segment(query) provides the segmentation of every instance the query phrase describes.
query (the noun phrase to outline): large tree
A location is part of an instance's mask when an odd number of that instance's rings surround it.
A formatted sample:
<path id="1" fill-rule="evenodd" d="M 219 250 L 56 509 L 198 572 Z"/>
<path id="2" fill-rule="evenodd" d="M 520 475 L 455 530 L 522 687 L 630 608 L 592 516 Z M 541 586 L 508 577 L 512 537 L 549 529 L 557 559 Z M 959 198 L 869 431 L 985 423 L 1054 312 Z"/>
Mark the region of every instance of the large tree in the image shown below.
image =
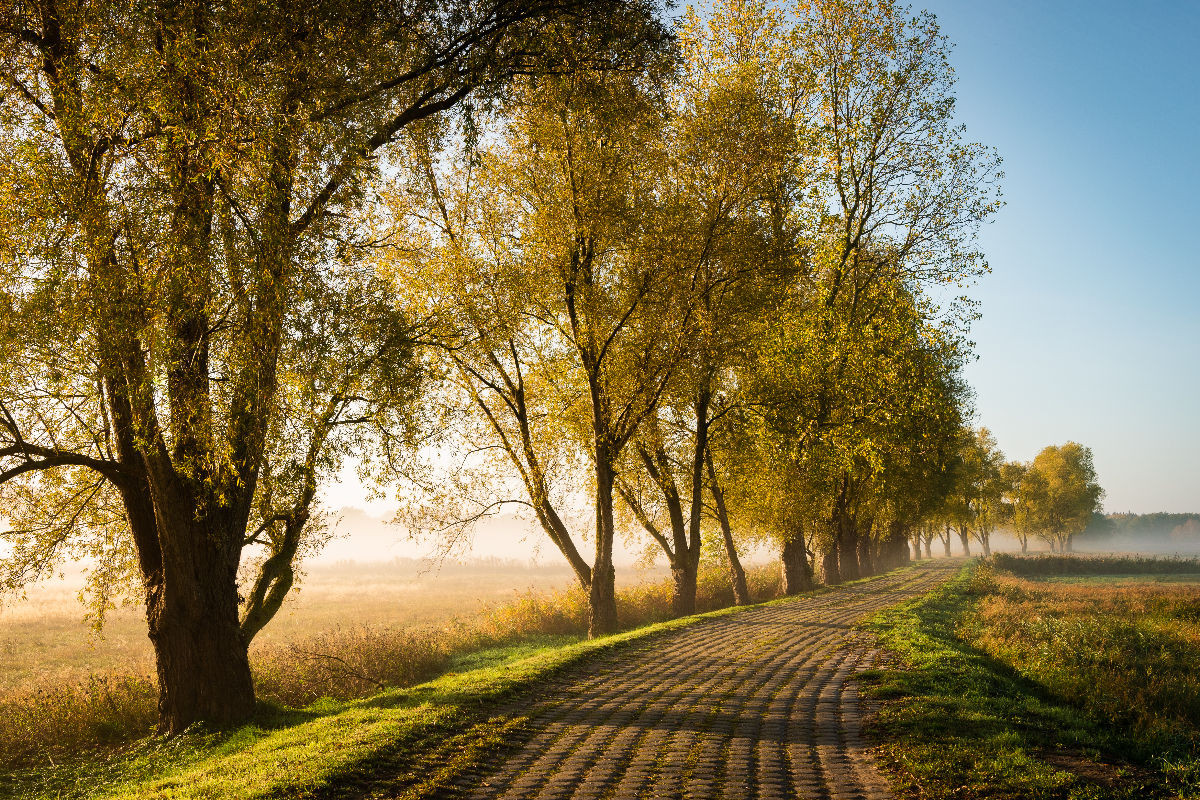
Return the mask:
<path id="1" fill-rule="evenodd" d="M 491 448 L 506 461 L 541 526 L 570 563 L 590 599 L 590 634 L 608 634 L 616 629 L 613 557 L 617 463 L 644 420 L 653 415 L 694 330 L 697 296 L 692 275 L 679 273 L 675 239 L 660 235 L 668 217 L 653 166 L 663 157 L 664 79 L 669 72 L 669 55 L 651 41 L 627 71 L 578 70 L 523 85 L 476 149 L 466 148 L 441 164 L 426 150 L 425 167 L 410 183 L 420 188 L 396 199 L 403 244 L 393 259 L 400 284 L 438 315 L 449 379 L 446 388 L 474 413 Z M 590 564 L 582 555 L 579 534 L 571 530 L 563 500 L 576 500 L 585 485 L 592 514 L 594 556 Z M 565 473 L 582 477 L 583 486 L 555 495 Z"/>
<path id="2" fill-rule="evenodd" d="M 554 53 L 579 4 L 567 2 L 431 2 L 284 6 L 256 1 L 80 5 L 40 0 L 7 6 L 0 14 L 0 188 L 0 249 L 4 254 L 4 375 L 0 382 L 0 494 L 16 548 L 4 575 L 8 586 L 29 579 L 81 546 L 120 547 L 133 558 L 144 594 L 160 687 L 160 730 L 174 734 L 198 719 L 223 724 L 247 718 L 255 704 L 246 644 L 290 579 L 290 566 L 331 429 L 349 421 L 379 418 L 374 388 L 390 391 L 412 341 L 407 324 L 372 300 L 371 280 L 352 268 L 357 242 L 349 221 L 367 201 L 376 155 L 412 124 L 442 114 L 474 93 L 497 89 L 516 73 L 562 69 Z M 391 318 L 361 353 L 301 346 L 318 329 L 306 317 L 335 308 L 353 314 L 374 309 Z M 255 541 L 269 545 L 244 618 L 239 618 L 238 574 L 244 548 Z M 294 426 L 280 414 L 301 406 L 307 416 Z M 297 455 L 282 443 L 298 436 L 305 443 Z M 608 6 L 587 19 L 605 25 Z"/>

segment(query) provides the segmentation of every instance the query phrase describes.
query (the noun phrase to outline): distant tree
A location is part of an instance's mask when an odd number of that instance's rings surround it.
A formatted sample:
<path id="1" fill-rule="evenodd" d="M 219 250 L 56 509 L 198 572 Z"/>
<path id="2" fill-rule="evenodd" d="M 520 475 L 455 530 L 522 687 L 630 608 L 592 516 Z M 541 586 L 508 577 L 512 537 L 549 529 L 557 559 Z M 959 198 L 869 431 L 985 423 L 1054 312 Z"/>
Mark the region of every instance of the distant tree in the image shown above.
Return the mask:
<path id="1" fill-rule="evenodd" d="M 1093 514 L 1098 510 L 1104 493 L 1097 481 L 1091 450 L 1075 442 L 1068 442 L 1060 446 L 1049 446 L 1042 450 L 1029 465 L 1019 501 L 1032 528 L 1054 548 L 1064 553 L 1073 550 L 1073 538 L 1086 528 Z"/>
<path id="2" fill-rule="evenodd" d="M 1006 526 L 1018 540 L 1022 553 L 1027 553 L 1031 531 L 1029 527 L 1028 514 L 1020 502 L 1023 483 L 1026 479 L 1027 466 L 1019 462 L 1004 462 L 1000 469 L 1000 524 Z"/>

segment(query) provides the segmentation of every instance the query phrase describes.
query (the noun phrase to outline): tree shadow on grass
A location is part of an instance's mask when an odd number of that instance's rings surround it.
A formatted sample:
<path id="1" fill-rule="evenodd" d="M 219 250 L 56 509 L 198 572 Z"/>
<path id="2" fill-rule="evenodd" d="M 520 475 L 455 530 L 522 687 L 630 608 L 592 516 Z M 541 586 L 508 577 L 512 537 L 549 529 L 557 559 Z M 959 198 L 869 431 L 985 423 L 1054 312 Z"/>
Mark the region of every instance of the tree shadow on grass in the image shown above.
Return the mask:
<path id="1" fill-rule="evenodd" d="M 906 666 L 871 670 L 861 674 L 869 697 L 884 704 L 867 731 L 878 744 L 886 766 L 903 791 L 929 798 L 1155 798 L 1171 796 L 1158 775 L 1131 762 L 1140 761 L 1137 747 L 1131 740 L 1058 697 L 1049 688 L 963 640 L 956 631 L 972 604 L 969 588 L 959 581 L 917 602 L 884 613 L 873 625 Z"/>

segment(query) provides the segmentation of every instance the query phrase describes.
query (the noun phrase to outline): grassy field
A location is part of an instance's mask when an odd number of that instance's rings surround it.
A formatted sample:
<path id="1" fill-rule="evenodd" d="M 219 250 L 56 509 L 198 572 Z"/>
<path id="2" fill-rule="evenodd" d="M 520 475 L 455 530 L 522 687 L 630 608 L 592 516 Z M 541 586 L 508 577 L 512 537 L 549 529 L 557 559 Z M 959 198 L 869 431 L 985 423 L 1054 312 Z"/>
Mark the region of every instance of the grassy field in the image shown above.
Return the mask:
<path id="1" fill-rule="evenodd" d="M 370 691 L 368 697 L 353 699 L 322 698 L 298 709 L 264 702 L 254 723 L 230 732 L 193 732 L 168 741 L 147 738 L 92 752 L 75 751 L 58 760 L 41 758 L 0 769 L 0 797 L 43 798 L 172 798 L 361 797 L 434 798 L 443 796 L 450 782 L 509 743 L 525 721 L 520 715 L 494 716 L 501 703 L 516 692 L 528 690 L 586 657 L 714 615 L 737 612 L 729 607 L 697 617 L 653 623 L 612 637 L 582 642 L 578 626 L 582 602 L 572 593 L 553 595 L 534 593 L 500 607 L 480 617 L 473 648 L 449 654 L 439 668 L 441 676 L 421 685 Z M 618 598 L 624 624 L 636 625 L 666 614 L 669 604 L 669 584 L 658 582 L 623 588 Z M 726 602 L 717 573 L 709 573 L 701 585 L 701 606 Z M 754 589 L 762 597 L 773 591 L 774 569 L 753 571 Z M 511 641 L 487 647 L 487 638 L 508 630 Z M 563 634 L 547 632 L 562 626 L 573 629 Z"/>
<path id="2" fill-rule="evenodd" d="M 581 640 L 587 628 L 586 597 L 572 586 L 566 571 L 533 571 L 505 564 L 444 569 L 438 576 L 405 575 L 402 564 L 390 566 L 376 580 L 359 568 L 315 574 L 292 608 L 271 624 L 274 629 L 251 649 L 257 696 L 267 704 L 266 719 L 287 719 L 343 703 L 416 684 L 444 673 L 476 668 L 475 653 L 506 660 Z M 10 686 L 0 692 L 0 784 L 27 787 L 66 775 L 65 784 L 78 783 L 77 771 L 89 776 L 96 765 L 116 759 L 138 773 L 140 760 L 128 761 L 124 755 L 153 729 L 157 689 L 150 673 L 149 653 L 125 642 L 121 626 L 134 627 L 137 617 L 117 620 L 99 647 L 86 649 L 86 628 L 79 621 L 80 608 L 61 597 L 41 605 L 54 614 L 12 614 L 7 621 Z M 669 616 L 671 584 L 652 573 L 627 571 L 626 581 L 617 589 L 620 625 L 630 628 L 661 622 Z M 702 571 L 697 606 L 704 612 L 732 605 L 732 594 L 722 569 Z M 777 596 L 778 570 L 771 566 L 748 570 L 752 593 L 761 600 Z M 45 646 L 19 648 L 24 629 Z M 54 642 L 55 631 L 68 631 L 64 642 Z M 149 758 L 159 745 L 151 742 L 142 757 Z M 115 638 L 121 643 L 114 651 L 102 647 Z"/>
<path id="3" fill-rule="evenodd" d="M 340 627 L 403 628 L 444 625 L 455 619 L 474 620 L 487 608 L 506 604 L 529 592 L 557 591 L 571 585 L 574 579 L 568 569 L 557 567 L 532 568 L 516 563 L 449 564 L 436 571 L 419 561 L 398 560 L 380 564 L 338 564 L 313 567 L 273 621 L 256 639 L 255 649 L 279 647 Z M 96 636 L 83 618 L 84 610 L 77 599 L 78 582 L 66 580 L 29 588 L 27 600 L 8 603 L 0 610 L 0 692 L 43 684 L 75 683 L 97 673 L 151 674 L 153 665 L 143 609 L 132 605 L 112 611 L 101 636 Z M 653 573 L 628 571 L 627 583 L 657 576 Z"/>
<path id="4" fill-rule="evenodd" d="M 871 624 L 898 658 L 903 669 L 883 669 L 870 676 L 876 696 L 884 701 L 875 727 L 884 761 L 901 789 L 914 798 L 1200 798 L 1200 627 L 1200 584 L 1151 582 L 1165 567 L 1143 564 L 1151 579 L 1131 583 L 1129 560 L 1111 560 L 1107 576 L 1097 559 L 1088 559 L 1066 583 L 1062 578 L 1072 565 L 1021 564 L 1010 558 L 995 560 L 1038 577 L 1032 579 L 996 569 L 993 562 L 972 566 L 952 583 L 929 596 L 879 615 Z M 1176 563 L 1169 568 L 1182 579 L 1200 573 L 1200 565 Z"/>

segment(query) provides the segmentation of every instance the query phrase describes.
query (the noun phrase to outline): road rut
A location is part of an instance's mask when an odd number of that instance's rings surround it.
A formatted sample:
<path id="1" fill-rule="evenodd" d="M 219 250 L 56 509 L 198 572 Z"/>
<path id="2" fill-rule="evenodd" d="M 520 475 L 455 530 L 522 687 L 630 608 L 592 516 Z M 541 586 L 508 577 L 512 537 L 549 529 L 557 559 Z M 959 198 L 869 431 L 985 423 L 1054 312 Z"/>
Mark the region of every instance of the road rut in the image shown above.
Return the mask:
<path id="1" fill-rule="evenodd" d="M 572 674 L 527 709 L 529 739 L 493 769 L 477 775 L 463 794 L 473 800 L 624 800 L 628 798 L 727 798 L 731 800 L 881 800 L 890 796 L 886 782 L 877 771 L 861 738 L 861 714 L 854 674 L 872 665 L 880 654 L 868 635 L 853 626 L 872 612 L 924 593 L 956 573 L 962 561 L 933 561 L 828 592 L 701 622 L 590 665 L 586 675 Z"/>

